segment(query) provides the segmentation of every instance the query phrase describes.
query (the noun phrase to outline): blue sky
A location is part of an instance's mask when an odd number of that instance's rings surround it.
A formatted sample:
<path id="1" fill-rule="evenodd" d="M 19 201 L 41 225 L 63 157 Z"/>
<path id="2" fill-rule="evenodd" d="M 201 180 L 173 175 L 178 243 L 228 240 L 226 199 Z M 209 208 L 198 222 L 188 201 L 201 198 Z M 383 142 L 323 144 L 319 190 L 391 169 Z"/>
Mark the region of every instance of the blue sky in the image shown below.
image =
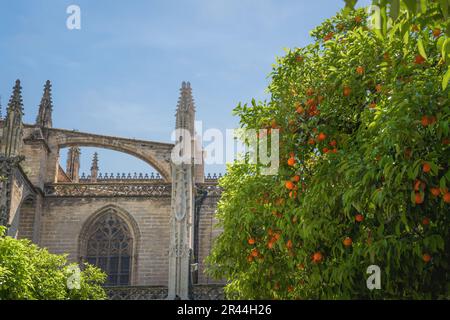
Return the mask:
<path id="1" fill-rule="evenodd" d="M 53 82 L 54 113 L 53 118 L 54 127 L 141 139 L 168 142 L 175 123 L 174 115 L 181 81 L 191 81 L 197 109 L 197 119 L 203 121 L 204 128 L 224 129 L 237 127 L 238 119 L 232 116 L 231 111 L 240 102 L 249 102 L 252 98 L 263 100 L 268 98 L 265 90 L 269 81 L 267 77 L 277 56 L 283 55 L 283 48 L 300 47 L 310 42 L 309 31 L 324 19 L 333 16 L 343 5 L 343 1 L 335 0 L 143 0 L 72 0 L 1 0 L 0 5 L 0 93 L 4 110 L 16 78 L 22 81 L 26 123 L 34 123 L 45 79 Z M 143 161 L 116 152 L 100 150 L 100 171 L 112 172 L 148 172 L 152 171 Z M 66 25 L 66 9 L 71 3 L 81 7 L 81 30 L 67 30 Z M 93 148 L 83 148 L 82 171 L 88 171 Z M 210 166 L 207 171 L 224 171 L 222 166 Z M 360 1 L 360 5 L 368 4 L 369 0 Z"/>

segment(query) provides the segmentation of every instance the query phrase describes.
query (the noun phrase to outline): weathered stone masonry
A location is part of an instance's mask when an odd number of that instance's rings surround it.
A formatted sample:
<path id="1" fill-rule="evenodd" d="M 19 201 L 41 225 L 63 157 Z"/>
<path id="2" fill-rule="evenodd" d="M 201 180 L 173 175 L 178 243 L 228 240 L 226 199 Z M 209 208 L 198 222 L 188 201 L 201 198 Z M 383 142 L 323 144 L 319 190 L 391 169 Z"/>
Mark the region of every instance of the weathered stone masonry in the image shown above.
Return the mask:
<path id="1" fill-rule="evenodd" d="M 0 175 L 5 178 L 0 182 L 0 224 L 6 225 L 10 236 L 29 239 L 54 253 L 67 253 L 70 261 L 81 262 L 86 261 L 100 265 L 108 274 L 108 292 L 113 299 L 209 298 L 223 298 L 220 282 L 210 279 L 205 273 L 204 261 L 218 232 L 214 227 L 216 222 L 214 217 L 220 192 L 215 179 L 208 176 L 205 181 L 203 165 L 196 165 L 186 162 L 180 166 L 171 161 L 172 144 L 115 137 L 53 128 L 52 111 L 51 83 L 47 80 L 35 125 L 22 123 L 23 109 L 20 81 L 16 81 L 7 110 L 6 119 L 0 119 Z M 94 159 L 89 176 L 80 176 L 80 148 L 84 146 L 107 148 L 132 155 L 146 162 L 159 173 L 156 177 L 99 174 L 99 163 L 102 159 Z M 194 136 L 195 109 L 190 84 L 183 82 L 177 109 L 176 129 L 186 129 Z M 59 165 L 59 153 L 62 148 L 70 148 L 65 170 Z M 194 149 L 197 144 L 194 139 L 191 144 Z"/>

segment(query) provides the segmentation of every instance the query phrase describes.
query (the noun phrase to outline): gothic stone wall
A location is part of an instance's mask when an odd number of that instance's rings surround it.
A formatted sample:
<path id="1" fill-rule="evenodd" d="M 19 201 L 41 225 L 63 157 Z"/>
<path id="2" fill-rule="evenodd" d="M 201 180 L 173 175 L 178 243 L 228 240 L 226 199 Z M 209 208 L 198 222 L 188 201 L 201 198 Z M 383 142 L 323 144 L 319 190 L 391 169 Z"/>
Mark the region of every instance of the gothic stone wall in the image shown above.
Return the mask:
<path id="1" fill-rule="evenodd" d="M 135 221 L 138 227 L 140 235 L 138 240 L 137 257 L 137 265 L 133 268 L 136 272 L 132 276 L 132 285 L 167 285 L 168 279 L 168 253 L 170 206 L 170 197 L 165 197 L 149 199 L 142 197 L 129 198 L 125 197 L 66 198 L 60 197 L 47 197 L 45 201 L 41 221 L 41 234 L 40 245 L 49 249 L 50 252 L 59 254 L 68 253 L 70 261 L 77 262 L 79 258 L 79 237 L 83 226 L 87 219 L 106 206 L 113 205 L 125 210 Z"/>
<path id="2" fill-rule="evenodd" d="M 204 261 L 209 254 L 213 243 L 214 239 L 220 234 L 221 230 L 215 227 L 217 223 L 217 218 L 216 220 L 215 215 L 217 208 L 217 202 L 219 201 L 219 197 L 215 196 L 208 196 L 204 201 L 200 209 L 199 226 L 199 245 L 199 259 L 198 284 L 218 284 L 223 283 L 223 281 L 219 281 L 208 276 L 205 272 L 205 265 Z"/>

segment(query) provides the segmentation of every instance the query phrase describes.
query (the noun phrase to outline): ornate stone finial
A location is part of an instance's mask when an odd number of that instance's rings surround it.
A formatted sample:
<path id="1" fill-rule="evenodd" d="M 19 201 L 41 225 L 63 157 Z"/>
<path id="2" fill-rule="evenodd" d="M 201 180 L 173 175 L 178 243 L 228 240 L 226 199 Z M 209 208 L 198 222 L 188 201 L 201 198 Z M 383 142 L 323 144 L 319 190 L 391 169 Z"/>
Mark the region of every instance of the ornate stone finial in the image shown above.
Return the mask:
<path id="1" fill-rule="evenodd" d="M 80 153 L 80 148 L 76 146 L 74 146 L 69 148 L 67 158 L 66 169 L 66 173 L 68 176 L 72 181 L 73 182 L 78 183 L 79 181 L 80 157 L 81 151 Z"/>
<path id="2" fill-rule="evenodd" d="M 19 79 L 17 79 L 13 88 L 13 92 L 10 99 L 8 106 L 8 113 L 11 111 L 16 111 L 14 112 L 20 113 L 21 117 L 23 114 L 23 103 L 21 90 L 22 90 L 21 84 Z"/>
<path id="3" fill-rule="evenodd" d="M 193 97 L 192 92 L 191 86 L 189 82 L 183 82 L 180 91 L 180 95 L 177 106 L 176 119 L 176 129 L 186 129 L 192 132 L 192 135 L 194 131 L 195 111 L 195 105 Z"/>
<path id="4" fill-rule="evenodd" d="M 44 92 L 39 106 L 39 110 L 38 115 L 36 121 L 36 125 L 42 127 L 52 127 L 52 113 L 53 107 L 51 91 L 52 86 L 50 81 L 48 80 L 47 80 L 44 87 Z"/>
<path id="5" fill-rule="evenodd" d="M 13 157 L 19 155 L 21 148 L 22 143 L 23 127 L 22 119 L 23 113 L 23 102 L 22 100 L 20 80 L 16 80 L 10 100 L 8 104 L 7 112 L 5 120 L 5 124 L 3 128 L 3 137 L 1 147 L 1 154 L 6 157 Z"/>
<path id="6" fill-rule="evenodd" d="M 97 180 L 99 168 L 98 165 L 98 154 L 96 151 L 93 156 L 92 164 L 91 169 L 91 173 L 90 178 L 91 176 L 91 182 L 96 182 Z"/>

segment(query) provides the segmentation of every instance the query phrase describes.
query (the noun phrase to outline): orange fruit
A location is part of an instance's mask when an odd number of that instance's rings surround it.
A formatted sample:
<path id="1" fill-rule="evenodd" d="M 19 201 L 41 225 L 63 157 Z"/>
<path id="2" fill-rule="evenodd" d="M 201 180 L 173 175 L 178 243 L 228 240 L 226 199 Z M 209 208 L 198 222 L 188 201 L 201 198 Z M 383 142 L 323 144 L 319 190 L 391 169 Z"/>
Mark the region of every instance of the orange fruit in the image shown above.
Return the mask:
<path id="1" fill-rule="evenodd" d="M 250 245 L 254 245 L 256 241 L 254 240 L 256 239 L 251 238 L 249 239 L 248 240 L 248 244 Z"/>
<path id="2" fill-rule="evenodd" d="M 254 259 L 252 255 L 250 255 L 247 257 L 247 261 L 250 263 L 253 262 Z"/>
<path id="3" fill-rule="evenodd" d="M 429 225 L 430 223 L 430 219 L 427 217 L 426 217 L 422 220 L 422 224 L 425 225 Z"/>
<path id="4" fill-rule="evenodd" d="M 297 191 L 293 191 L 295 190 L 291 191 L 289 194 L 289 197 L 292 198 L 292 199 L 297 197 Z"/>
<path id="5" fill-rule="evenodd" d="M 432 32 L 434 37 L 436 38 L 440 36 L 441 34 L 441 29 L 437 28 L 434 28 Z"/>
<path id="6" fill-rule="evenodd" d="M 445 137 L 442 141 L 442 144 L 445 145 L 449 145 L 450 143 L 450 139 L 446 138 Z"/>
<path id="7" fill-rule="evenodd" d="M 422 181 L 418 180 L 416 180 L 416 184 L 415 187 L 416 191 L 423 190 L 421 191 L 425 190 L 426 186 L 426 183 Z"/>
<path id="8" fill-rule="evenodd" d="M 253 250 L 252 248 L 251 255 L 254 257 L 258 257 L 259 253 L 257 249 L 255 247 Z"/>
<path id="9" fill-rule="evenodd" d="M 434 188 L 431 188 L 431 191 L 432 195 L 436 197 L 440 195 L 440 189 L 436 187 L 432 187 Z"/>
<path id="10" fill-rule="evenodd" d="M 443 199 L 445 203 L 450 203 L 450 192 L 446 192 L 443 196 Z"/>
<path id="11" fill-rule="evenodd" d="M 343 90 L 343 92 L 344 96 L 348 97 L 348 95 L 349 97 L 352 91 L 350 87 L 349 86 L 345 86 Z"/>
<path id="12" fill-rule="evenodd" d="M 296 162 L 295 160 L 296 159 L 292 157 L 290 158 L 289 158 L 287 162 L 289 166 L 294 166 Z"/>
<path id="13" fill-rule="evenodd" d="M 315 144 L 315 140 L 311 138 L 311 139 L 308 140 L 308 144 L 313 145 Z"/>
<path id="14" fill-rule="evenodd" d="M 312 88 L 308 88 L 306 92 L 307 97 L 308 96 L 310 96 L 314 95 L 314 89 Z"/>
<path id="15" fill-rule="evenodd" d="M 424 198 L 421 194 L 417 192 L 415 195 L 415 203 L 418 204 L 422 204 L 424 200 Z"/>
<path id="16" fill-rule="evenodd" d="M 326 147 L 324 148 L 323 148 L 322 152 L 324 153 L 328 153 L 329 151 L 330 150 Z"/>
<path id="17" fill-rule="evenodd" d="M 424 253 L 426 254 L 423 254 L 422 258 L 425 263 L 427 263 L 431 261 L 431 255 L 427 254 L 429 253 Z"/>
<path id="18" fill-rule="evenodd" d="M 312 261 L 315 263 L 320 263 L 323 259 L 323 255 L 319 252 L 315 252 L 312 257 Z"/>
<path id="19" fill-rule="evenodd" d="M 319 132 L 318 139 L 320 141 L 321 141 L 325 140 L 327 136 L 326 135 L 325 133 L 321 132 L 320 134 Z"/>
<path id="20" fill-rule="evenodd" d="M 292 179 L 292 181 L 297 182 L 301 181 L 300 180 L 300 176 L 299 175 L 295 175 Z"/>
<path id="21" fill-rule="evenodd" d="M 286 181 L 285 186 L 287 189 L 292 190 L 293 190 L 295 186 L 293 182 L 289 181 Z"/>
<path id="22" fill-rule="evenodd" d="M 291 249 L 293 245 L 292 241 L 290 240 L 288 240 L 286 244 L 286 247 L 289 249 Z"/>
<path id="23" fill-rule="evenodd" d="M 382 90 L 382 85 L 381 84 L 377 84 L 375 88 L 378 93 L 380 93 Z"/>
<path id="24" fill-rule="evenodd" d="M 337 143 L 336 140 L 333 140 L 329 142 L 329 145 L 333 147 L 335 147 Z"/>
<path id="25" fill-rule="evenodd" d="M 329 32 L 326 36 L 325 34 L 324 41 L 327 41 L 333 38 L 334 34 L 333 32 Z"/>
<path id="26" fill-rule="evenodd" d="M 415 58 L 414 63 L 417 64 L 423 64 L 425 62 L 425 58 L 419 54 L 420 55 L 416 55 Z"/>
<path id="27" fill-rule="evenodd" d="M 348 237 L 344 239 L 343 242 L 344 246 L 349 247 L 352 245 L 352 239 L 349 237 Z"/>
<path id="28" fill-rule="evenodd" d="M 358 214 L 355 216 L 355 220 L 358 222 L 360 222 L 364 221 L 364 216 L 362 214 Z"/>
<path id="29" fill-rule="evenodd" d="M 301 106 L 299 106 L 296 110 L 296 111 L 298 114 L 302 114 L 304 112 L 304 108 Z"/>
<path id="30" fill-rule="evenodd" d="M 357 74 L 362 75 L 364 74 L 364 67 L 360 66 L 359 65 L 356 69 Z"/>
<path id="31" fill-rule="evenodd" d="M 429 125 L 428 117 L 426 116 L 422 116 L 421 121 L 422 126 L 424 126 L 424 127 Z"/>
<path id="32" fill-rule="evenodd" d="M 377 105 L 375 104 L 377 103 L 372 102 L 371 104 L 370 102 L 369 108 L 371 109 L 375 109 Z"/>
<path id="33" fill-rule="evenodd" d="M 426 173 L 430 172 L 431 168 L 430 164 L 428 163 L 424 163 L 422 169 L 424 173 Z"/>

